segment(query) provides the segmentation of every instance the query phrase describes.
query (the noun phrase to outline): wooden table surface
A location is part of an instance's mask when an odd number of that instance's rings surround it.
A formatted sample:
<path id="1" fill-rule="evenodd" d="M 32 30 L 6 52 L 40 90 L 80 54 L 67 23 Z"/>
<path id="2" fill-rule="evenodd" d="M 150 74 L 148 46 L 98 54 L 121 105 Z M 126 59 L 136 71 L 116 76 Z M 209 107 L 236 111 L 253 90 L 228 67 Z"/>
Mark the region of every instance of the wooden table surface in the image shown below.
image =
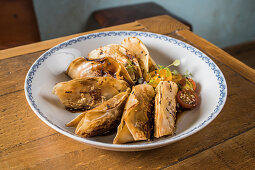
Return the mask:
<path id="1" fill-rule="evenodd" d="M 254 147 L 255 132 L 255 70 L 249 67 L 212 44 L 200 37 L 189 31 L 188 27 L 168 16 L 165 15 L 156 17 L 139 20 L 134 22 L 84 33 L 69 36 L 18 47 L 0 51 L 0 160 L 0 169 L 7 169 L 11 168 L 18 169 L 30 168 L 41 169 L 121 169 L 201 169 L 239 169 L 243 168 L 250 169 L 255 169 L 255 145 Z M 30 108 L 25 98 L 24 91 L 24 82 L 27 71 L 35 60 L 46 50 L 63 41 L 73 37 L 90 33 L 110 30 L 134 30 L 154 32 L 174 37 L 184 41 L 198 48 L 209 55 L 221 69 L 226 79 L 228 87 L 228 94 L 226 103 L 222 111 L 215 120 L 202 130 L 191 136 L 180 141 L 161 148 L 147 151 L 135 152 L 121 152 L 101 150 L 73 140 L 57 132 L 49 127 L 38 118 Z"/>

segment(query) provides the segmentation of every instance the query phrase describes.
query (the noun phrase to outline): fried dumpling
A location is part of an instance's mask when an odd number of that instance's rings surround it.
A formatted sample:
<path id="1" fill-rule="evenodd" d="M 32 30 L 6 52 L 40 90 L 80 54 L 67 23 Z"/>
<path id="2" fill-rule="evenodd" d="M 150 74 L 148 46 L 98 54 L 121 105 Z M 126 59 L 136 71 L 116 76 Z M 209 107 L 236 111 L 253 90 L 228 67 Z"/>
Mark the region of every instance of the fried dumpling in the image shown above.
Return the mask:
<path id="1" fill-rule="evenodd" d="M 145 84 L 139 84 L 141 85 L 134 86 L 131 93 L 127 100 L 127 102 L 125 106 L 120 125 L 118 127 L 117 134 L 113 142 L 115 144 L 119 144 L 136 141 L 145 140 L 150 140 L 150 136 L 152 128 L 152 123 L 153 125 L 152 119 L 153 115 L 152 110 L 152 102 L 155 95 L 154 89 L 152 86 Z"/>
<path id="2" fill-rule="evenodd" d="M 120 76 L 120 71 L 121 69 L 119 65 L 114 59 L 106 57 L 101 59 L 93 60 L 89 60 L 85 58 L 81 57 L 80 57 L 78 58 L 77 58 L 71 62 L 66 72 L 68 76 L 70 76 L 72 79 L 86 77 L 110 77 L 119 78 Z"/>
<path id="3" fill-rule="evenodd" d="M 92 51 L 88 54 L 88 58 L 91 59 L 97 59 L 105 57 L 111 57 L 116 60 L 119 63 L 126 69 L 129 74 L 131 79 L 135 82 L 142 76 L 141 70 L 139 64 L 137 60 L 133 55 L 133 54 L 123 47 L 119 46 L 121 45 L 117 45 L 111 44 L 113 45 L 109 45 L 101 47 Z"/>
<path id="4" fill-rule="evenodd" d="M 61 82 L 55 85 L 53 89 L 53 93 L 58 96 L 62 104 L 64 104 L 67 109 L 72 111 L 79 110 L 88 110 L 93 108 L 99 105 L 103 102 L 111 98 L 117 94 L 126 90 L 129 86 L 126 81 L 122 80 L 120 80 L 110 77 L 97 77 L 89 78 L 85 77 L 87 78 L 80 78 L 65 82 Z"/>
<path id="5" fill-rule="evenodd" d="M 116 95 L 112 98 L 104 102 L 100 105 L 91 110 L 83 112 L 69 123 L 65 126 L 72 126 L 76 127 L 75 133 L 80 136 L 85 137 L 89 137 L 99 135 L 104 133 L 110 130 L 115 128 L 119 125 L 123 111 L 125 104 L 130 92 L 130 88 L 129 88 L 124 92 L 122 92 Z"/>
<path id="6" fill-rule="evenodd" d="M 116 60 L 110 57 L 106 57 L 98 59 L 91 60 L 81 57 L 79 57 L 72 61 L 68 68 L 66 72 L 68 76 L 70 76 L 72 79 L 86 77 L 113 77 L 118 79 L 122 79 L 123 78 L 131 85 L 133 85 L 133 82 L 128 73 Z"/>
<path id="7" fill-rule="evenodd" d="M 142 74 L 139 63 L 136 57 L 135 53 L 122 46 L 118 44 L 111 44 L 107 45 L 107 46 L 116 50 L 122 54 L 126 56 L 127 62 L 123 63 L 125 67 L 130 75 L 132 79 L 132 80 L 137 81 L 141 76 L 142 78 Z"/>
<path id="8" fill-rule="evenodd" d="M 160 81 L 155 90 L 156 94 L 155 101 L 155 108 L 154 129 L 154 136 L 157 138 L 168 135 L 172 135 L 174 132 L 175 123 L 176 117 L 176 96 L 178 91 L 178 87 L 176 83 L 171 81 L 170 82 L 166 81 Z"/>
<path id="9" fill-rule="evenodd" d="M 140 66 L 143 76 L 144 80 L 149 81 L 149 76 L 147 76 L 149 72 L 153 71 L 157 69 L 157 66 L 155 62 L 151 57 L 148 50 L 144 44 L 143 44 L 141 40 L 136 37 L 127 37 L 129 38 L 125 38 L 121 43 L 121 45 L 128 49 L 128 50 L 133 52 L 136 56 L 139 62 Z"/>

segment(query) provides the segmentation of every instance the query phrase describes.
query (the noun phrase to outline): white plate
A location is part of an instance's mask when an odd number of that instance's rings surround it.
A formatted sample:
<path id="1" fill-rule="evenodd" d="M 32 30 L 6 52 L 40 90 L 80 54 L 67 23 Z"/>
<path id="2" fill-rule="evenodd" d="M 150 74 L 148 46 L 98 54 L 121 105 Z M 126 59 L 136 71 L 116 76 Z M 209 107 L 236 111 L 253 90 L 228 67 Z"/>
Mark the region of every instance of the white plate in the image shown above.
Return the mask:
<path id="1" fill-rule="evenodd" d="M 116 31 L 112 32 L 102 32 L 81 36 L 64 42 L 52 48 L 39 57 L 31 67 L 27 74 L 25 82 L 25 94 L 29 104 L 38 117 L 48 125 L 57 131 L 71 138 L 99 148 L 111 150 L 124 151 L 131 151 L 146 150 L 161 147 L 192 135 L 206 126 L 219 114 L 225 103 L 227 94 L 227 87 L 225 79 L 221 71 L 215 63 L 206 55 L 194 47 L 179 40 L 162 35 L 147 32 L 129 31 Z M 187 71 L 191 72 L 194 79 L 200 87 L 201 103 L 199 107 L 193 110 L 182 113 L 179 117 L 176 124 L 176 131 L 174 136 L 165 137 L 148 142 L 136 142 L 127 144 L 117 145 L 112 143 L 115 134 L 89 138 L 82 138 L 74 134 L 74 128 L 66 127 L 65 124 L 77 116 L 79 113 L 74 114 L 66 111 L 56 96 L 52 94 L 52 88 L 56 83 L 69 80 L 69 79 L 64 73 L 71 61 L 76 58 L 82 56 L 86 57 L 89 52 L 94 49 L 104 45 L 116 43 L 120 44 L 123 39 L 132 36 L 136 36 L 146 45 L 153 59 L 159 64 L 166 66 L 176 59 L 180 59 L 181 63 L 178 70 L 183 73 Z"/>

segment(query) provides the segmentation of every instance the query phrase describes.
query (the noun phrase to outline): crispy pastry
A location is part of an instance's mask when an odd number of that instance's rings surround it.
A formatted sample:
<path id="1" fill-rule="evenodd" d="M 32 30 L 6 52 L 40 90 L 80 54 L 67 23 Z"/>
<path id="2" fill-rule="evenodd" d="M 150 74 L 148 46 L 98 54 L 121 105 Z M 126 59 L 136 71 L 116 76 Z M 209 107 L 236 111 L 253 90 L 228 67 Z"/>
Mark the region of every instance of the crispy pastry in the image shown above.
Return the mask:
<path id="1" fill-rule="evenodd" d="M 175 132 L 174 131 L 176 116 L 176 97 L 178 89 L 178 88 L 177 84 L 171 81 L 170 82 L 166 81 L 161 81 L 157 86 L 155 90 L 156 94 L 155 101 L 155 108 L 154 129 L 154 137 L 159 138 L 166 135 L 171 135 Z"/>
<path id="2" fill-rule="evenodd" d="M 118 79 L 122 79 L 123 78 L 131 85 L 133 85 L 133 82 L 128 73 L 127 70 L 114 59 L 110 57 L 106 57 L 98 59 L 91 60 L 81 57 L 79 57 L 72 61 L 68 68 L 66 72 L 68 76 L 69 76 L 74 79 L 76 78 L 89 77 L 113 77 Z"/>
<path id="3" fill-rule="evenodd" d="M 104 102 L 98 106 L 91 110 L 83 112 L 69 123 L 68 122 L 67 126 L 72 126 L 76 127 L 75 133 L 80 136 L 85 137 L 89 137 L 99 135 L 104 133 L 110 130 L 115 128 L 119 125 L 123 111 L 126 101 L 130 92 L 130 88 L 129 88 L 124 92 L 122 92 L 116 95 L 112 98 Z"/>
<path id="4" fill-rule="evenodd" d="M 125 106 L 123 115 L 121 121 L 120 126 L 119 124 L 117 134 L 113 142 L 115 144 L 119 144 L 136 141 L 145 140 L 150 140 L 150 136 L 152 128 L 152 123 L 153 125 L 152 119 L 153 115 L 152 110 L 152 101 L 155 95 L 155 93 L 153 87 L 149 85 L 145 84 L 139 84 L 141 85 L 134 86 Z"/>
<path id="5" fill-rule="evenodd" d="M 89 59 L 97 59 L 105 57 L 110 57 L 114 59 L 119 63 L 126 69 L 129 74 L 131 79 L 135 82 L 142 76 L 141 70 L 138 62 L 136 58 L 133 53 L 132 53 L 123 47 L 119 45 L 113 44 L 109 44 L 111 45 L 104 46 L 100 48 L 94 50 L 89 53 L 88 56 Z"/>
<path id="6" fill-rule="evenodd" d="M 157 66 L 155 62 L 151 57 L 148 50 L 144 44 L 143 44 L 141 40 L 136 37 L 127 37 L 129 38 L 125 38 L 121 43 L 121 45 L 128 49 L 128 50 L 133 52 L 136 56 L 139 62 L 140 67 L 143 75 L 144 80 L 149 81 L 149 78 L 148 73 L 157 69 Z"/>
<path id="7" fill-rule="evenodd" d="M 80 78 L 65 82 L 61 82 L 55 85 L 53 89 L 53 93 L 58 96 L 60 100 L 65 106 L 68 110 L 88 110 L 93 108 L 99 105 L 105 101 L 111 98 L 117 94 L 124 91 L 128 88 L 129 85 L 124 80 L 120 80 L 110 77 L 94 77 L 92 78 Z"/>
<path id="8" fill-rule="evenodd" d="M 130 75 L 133 81 L 134 79 L 135 83 L 141 76 L 142 78 L 142 74 L 139 63 L 136 57 L 135 53 L 120 45 L 116 44 L 108 44 L 110 45 L 106 45 L 109 47 L 116 50 L 122 54 L 126 56 L 127 62 L 124 63 L 124 65 Z"/>

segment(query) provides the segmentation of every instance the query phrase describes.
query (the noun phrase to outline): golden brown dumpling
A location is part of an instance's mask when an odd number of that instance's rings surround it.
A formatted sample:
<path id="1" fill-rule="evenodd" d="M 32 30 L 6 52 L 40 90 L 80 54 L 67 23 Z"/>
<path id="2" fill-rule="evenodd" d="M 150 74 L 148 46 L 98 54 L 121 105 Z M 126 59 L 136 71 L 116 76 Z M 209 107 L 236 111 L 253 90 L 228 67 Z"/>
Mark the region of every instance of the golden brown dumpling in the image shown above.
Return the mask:
<path id="1" fill-rule="evenodd" d="M 123 79 L 123 78 L 131 85 L 133 85 L 133 82 L 125 68 L 119 64 L 116 60 L 110 57 L 106 57 L 98 59 L 91 60 L 81 57 L 79 57 L 71 62 L 66 72 L 68 76 L 69 76 L 74 79 L 76 78 L 89 77 L 113 77 L 119 79 Z"/>
<path id="2" fill-rule="evenodd" d="M 133 52 L 136 56 L 139 62 L 140 67 L 143 75 L 144 80 L 149 81 L 149 78 L 148 73 L 150 73 L 152 71 L 157 69 L 157 66 L 155 62 L 151 57 L 148 50 L 144 44 L 143 44 L 141 40 L 136 37 L 127 37 L 129 38 L 125 38 L 121 43 L 121 45 L 128 49 L 128 50 Z"/>
<path id="3" fill-rule="evenodd" d="M 80 136 L 85 137 L 89 137 L 99 135 L 104 133 L 110 130 L 115 128 L 119 125 L 120 121 L 126 101 L 130 92 L 130 88 L 129 88 L 124 92 L 122 92 L 116 95 L 112 98 L 104 102 L 98 106 L 91 110 L 82 113 L 77 117 L 67 124 L 67 126 L 72 126 L 76 127 L 75 133 Z"/>
<path id="4" fill-rule="evenodd" d="M 119 45 L 113 44 L 109 44 L 111 45 L 104 46 L 94 50 L 89 53 L 88 56 L 89 59 L 97 59 L 105 57 L 110 57 L 114 59 L 119 63 L 126 69 L 129 74 L 131 79 L 135 82 L 142 76 L 141 70 L 138 62 L 136 58 L 133 53 L 129 52 L 128 50 L 123 47 Z"/>
<path id="5" fill-rule="evenodd" d="M 176 115 L 176 96 L 178 91 L 178 87 L 176 83 L 171 81 L 170 82 L 166 81 L 160 81 L 155 90 L 156 94 L 155 101 L 155 108 L 154 129 L 154 136 L 157 138 L 167 135 L 172 135 L 174 132 L 175 123 Z"/>
<path id="6" fill-rule="evenodd" d="M 79 57 L 72 61 L 68 68 L 66 72 L 68 76 L 70 76 L 72 79 L 86 77 L 110 77 L 119 78 L 121 69 L 118 63 L 114 59 L 110 58 L 104 58 L 96 60 L 91 60 L 81 57 Z"/>
<path id="7" fill-rule="evenodd" d="M 117 134 L 113 142 L 115 144 L 119 144 L 136 141 L 144 140 L 148 140 L 150 139 L 150 135 L 152 128 L 152 101 L 155 95 L 154 89 L 152 86 L 145 84 L 139 84 L 141 85 L 134 86 L 125 106 L 123 115 L 121 121 L 120 126 L 119 124 Z"/>
<path id="8" fill-rule="evenodd" d="M 53 91 L 54 94 L 58 96 L 60 100 L 65 106 L 68 110 L 88 110 L 93 108 L 99 105 L 103 102 L 111 98 L 117 94 L 126 90 L 129 86 L 126 81 L 122 80 L 120 80 L 110 77 L 94 77 L 92 78 L 80 78 L 65 82 L 61 82 L 55 85 Z"/>
<path id="9" fill-rule="evenodd" d="M 135 53 L 120 45 L 116 44 L 110 44 L 106 46 L 116 50 L 125 56 L 126 56 L 126 60 L 127 59 L 125 63 L 123 63 L 128 72 L 132 79 L 132 80 L 136 82 L 141 76 L 142 78 L 142 74 L 139 63 L 136 57 Z"/>

